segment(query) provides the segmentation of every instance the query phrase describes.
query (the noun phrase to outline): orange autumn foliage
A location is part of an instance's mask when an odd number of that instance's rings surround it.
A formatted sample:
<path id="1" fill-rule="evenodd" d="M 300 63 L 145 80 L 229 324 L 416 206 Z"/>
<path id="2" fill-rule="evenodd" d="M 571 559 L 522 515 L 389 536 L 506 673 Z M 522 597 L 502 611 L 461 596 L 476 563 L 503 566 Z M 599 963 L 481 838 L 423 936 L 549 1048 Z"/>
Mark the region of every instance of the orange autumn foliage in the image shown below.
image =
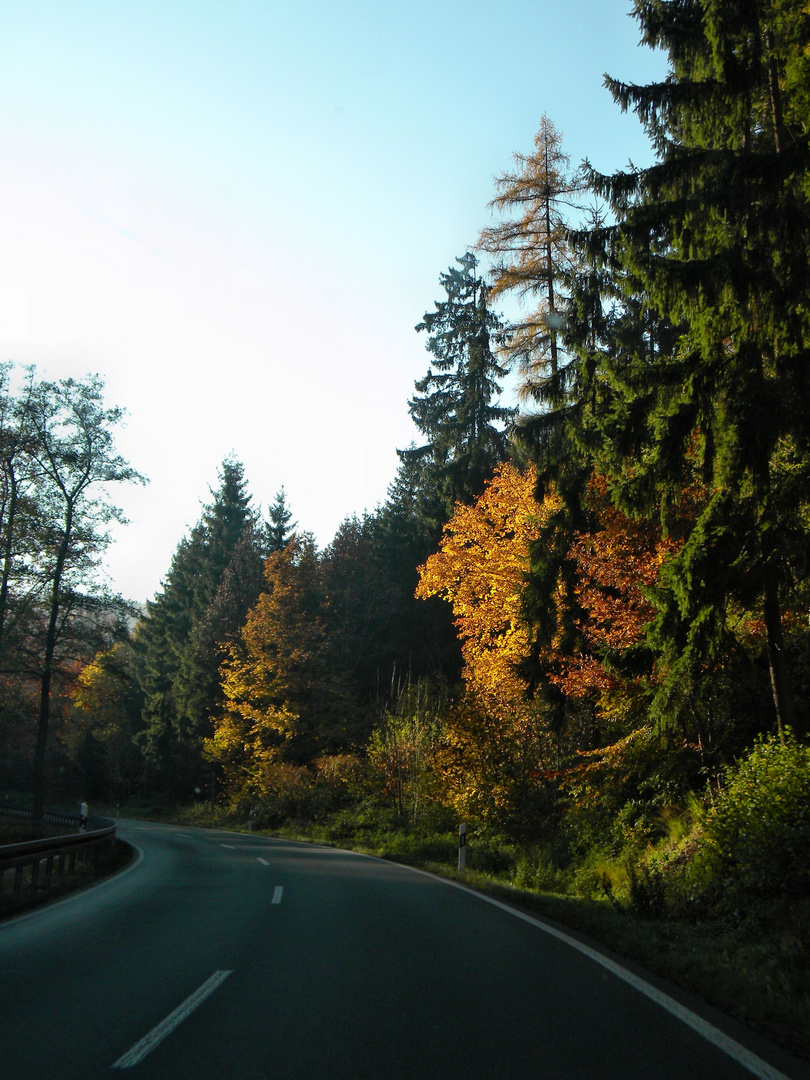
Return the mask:
<path id="1" fill-rule="evenodd" d="M 632 520 L 610 504 L 605 477 L 594 475 L 589 482 L 588 504 L 598 523 L 596 531 L 576 534 L 568 556 L 575 562 L 578 582 L 575 592 L 584 613 L 578 622 L 584 648 L 578 656 L 561 658 L 560 671 L 551 678 L 568 696 L 595 698 L 598 714 L 609 719 L 623 719 L 639 698 L 641 688 L 640 679 L 620 677 L 605 661 L 607 657 L 618 655 L 643 641 L 646 627 L 655 615 L 655 609 L 649 597 L 649 589 L 657 583 L 663 562 L 679 548 L 675 539 L 664 536 L 657 522 Z"/>

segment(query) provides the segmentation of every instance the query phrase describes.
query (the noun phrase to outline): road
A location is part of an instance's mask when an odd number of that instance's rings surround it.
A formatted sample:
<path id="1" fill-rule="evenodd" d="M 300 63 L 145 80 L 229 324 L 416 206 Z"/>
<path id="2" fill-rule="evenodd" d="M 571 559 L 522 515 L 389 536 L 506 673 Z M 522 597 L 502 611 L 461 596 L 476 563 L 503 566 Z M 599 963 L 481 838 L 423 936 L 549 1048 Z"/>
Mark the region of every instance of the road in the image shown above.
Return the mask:
<path id="1" fill-rule="evenodd" d="M 538 921 L 415 870 L 337 850 L 237 834 L 124 822 L 119 832 L 142 852 L 138 865 L 96 888 L 0 927 L 0 1076 L 8 1080 L 286 1080 L 534 1080 L 750 1080 L 750 1076 L 807 1080 L 807 1065 L 720 1020 L 721 1027 L 748 1045 L 729 1040 L 713 1015 L 708 1029 L 692 1012 L 675 1015 L 682 1006 L 547 929 Z"/>

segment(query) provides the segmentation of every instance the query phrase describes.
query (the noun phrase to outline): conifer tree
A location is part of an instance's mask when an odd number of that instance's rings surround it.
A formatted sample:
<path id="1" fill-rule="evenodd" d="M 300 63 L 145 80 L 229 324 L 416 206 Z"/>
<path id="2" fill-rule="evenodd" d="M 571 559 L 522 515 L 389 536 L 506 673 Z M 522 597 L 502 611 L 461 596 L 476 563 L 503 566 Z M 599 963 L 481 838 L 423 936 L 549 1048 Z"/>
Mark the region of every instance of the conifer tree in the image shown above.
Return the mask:
<path id="1" fill-rule="evenodd" d="M 655 633 L 669 672 L 658 705 L 665 711 L 690 695 L 723 643 L 729 601 L 758 606 L 765 625 L 773 697 L 778 725 L 792 722 L 794 714 L 781 616 L 808 541 L 799 524 L 810 495 L 810 310 L 806 300 L 810 283 L 810 122 L 806 50 L 810 20 L 806 7 L 773 0 L 678 0 L 638 0 L 634 8 L 645 44 L 668 51 L 671 73 L 664 82 L 639 87 L 608 78 L 608 87 L 621 108 L 635 110 L 653 141 L 659 159 L 652 167 L 604 176 L 590 171 L 590 184 L 609 201 L 617 222 L 604 236 L 604 256 L 637 280 L 645 314 L 679 328 L 675 350 L 643 367 L 638 356 L 625 400 L 639 439 L 630 467 L 614 474 L 618 500 L 624 487 L 653 494 L 682 485 L 691 462 L 698 467 L 712 494 L 666 576 Z"/>
<path id="2" fill-rule="evenodd" d="M 277 493 L 268 511 L 269 523 L 267 527 L 269 542 L 269 552 L 282 550 L 293 535 L 298 523 L 292 521 L 292 513 L 288 505 L 285 491 L 283 485 Z"/>
<path id="3" fill-rule="evenodd" d="M 144 719 L 147 727 L 140 737 L 145 750 L 157 769 L 171 769 L 179 794 L 200 774 L 202 740 L 210 733 L 211 717 L 221 698 L 218 671 L 218 634 L 223 625 L 210 611 L 235 553 L 243 560 L 248 557 L 239 544 L 246 532 L 257 545 L 255 523 L 241 463 L 230 456 L 221 465 L 219 485 L 194 528 L 177 549 L 162 592 L 147 607 L 147 617 L 138 628 L 137 638 L 140 673 L 145 696 Z M 267 551 L 260 547 L 255 554 L 260 561 Z"/>
<path id="4" fill-rule="evenodd" d="M 567 216 L 577 207 L 583 181 L 570 168 L 570 160 L 562 148 L 562 135 L 545 113 L 535 139 L 535 151 L 529 155 L 514 153 L 515 170 L 496 178 L 497 194 L 489 206 L 504 216 L 497 224 L 481 230 L 478 248 L 496 257 L 492 271 L 492 297 L 514 294 L 521 300 L 531 298 L 538 305 L 511 324 L 501 352 L 510 359 L 518 361 L 524 380 L 524 395 L 546 403 L 557 404 L 561 398 L 566 366 L 560 344 L 561 311 L 567 295 L 566 283 L 572 267 L 572 253 L 568 236 Z"/>
<path id="5" fill-rule="evenodd" d="M 415 384 L 417 394 L 409 401 L 409 410 L 416 425 L 427 441 L 421 446 L 398 451 L 400 457 L 418 477 L 419 495 L 423 513 L 436 529 L 450 516 L 455 500 L 467 502 L 481 492 L 494 467 L 507 457 L 507 440 L 504 430 L 514 411 L 494 404 L 507 370 L 497 361 L 492 346 L 502 335 L 501 321 L 489 308 L 489 288 L 476 273 L 477 259 L 469 251 L 439 277 L 447 298 L 435 303 L 435 310 L 426 314 L 415 330 L 429 333 L 426 347 L 434 359 L 428 373 Z"/>

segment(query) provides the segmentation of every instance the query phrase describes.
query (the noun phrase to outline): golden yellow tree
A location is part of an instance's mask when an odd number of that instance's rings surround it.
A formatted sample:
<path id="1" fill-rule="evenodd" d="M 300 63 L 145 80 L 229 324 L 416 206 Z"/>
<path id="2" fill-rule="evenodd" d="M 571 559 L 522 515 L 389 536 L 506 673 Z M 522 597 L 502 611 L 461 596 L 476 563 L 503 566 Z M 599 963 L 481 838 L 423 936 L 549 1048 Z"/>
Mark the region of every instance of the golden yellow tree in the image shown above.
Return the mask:
<path id="1" fill-rule="evenodd" d="M 272 553 L 265 563 L 266 588 L 250 611 L 238 640 L 232 643 L 220 671 L 225 702 L 222 716 L 217 721 L 214 736 L 205 743 L 206 756 L 221 766 L 227 788 L 233 797 L 273 790 L 279 776 L 329 750 L 337 743 L 342 719 L 341 673 L 334 670 L 328 647 L 327 620 L 329 602 L 324 590 L 320 561 L 313 541 L 307 536 L 292 539 L 283 550 Z"/>
<path id="2" fill-rule="evenodd" d="M 550 493 L 541 505 L 535 498 L 536 474 L 532 467 L 522 473 L 510 463 L 500 466 L 481 497 L 471 507 L 458 504 L 450 522 L 445 527 L 439 551 L 421 567 L 417 597 L 439 596 L 451 602 L 462 644 L 466 697 L 447 715 L 445 776 L 448 787 L 446 794 L 461 812 L 470 812 L 503 820 L 520 815 L 530 791 L 537 795 L 538 783 L 545 771 L 545 731 L 531 699 L 529 684 L 519 669 L 532 650 L 531 628 L 522 613 L 522 597 L 530 566 L 530 550 L 559 504 L 557 496 Z"/>
<path id="3" fill-rule="evenodd" d="M 457 504 L 454 515 L 445 528 L 439 551 L 421 567 L 416 597 L 441 596 L 451 603 L 462 642 L 466 685 L 481 695 L 513 700 L 525 695 L 526 685 L 515 667 L 528 653 L 531 632 L 521 613 L 522 592 L 530 566 L 530 544 L 537 538 L 555 500 L 552 496 L 542 507 L 533 496 L 537 478 L 533 467 L 522 473 L 509 463 L 499 467 L 481 497 L 471 506 Z"/>

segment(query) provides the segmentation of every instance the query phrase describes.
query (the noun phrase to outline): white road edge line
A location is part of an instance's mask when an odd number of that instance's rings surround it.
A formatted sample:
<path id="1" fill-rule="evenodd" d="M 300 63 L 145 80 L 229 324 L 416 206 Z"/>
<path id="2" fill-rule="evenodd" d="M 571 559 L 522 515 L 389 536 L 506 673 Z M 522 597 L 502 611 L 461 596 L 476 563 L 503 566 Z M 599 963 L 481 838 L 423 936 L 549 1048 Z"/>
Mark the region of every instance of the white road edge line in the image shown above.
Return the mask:
<path id="1" fill-rule="evenodd" d="M 759 1080 L 791 1080 L 787 1076 L 718 1028 L 665 993 L 589 946 L 527 914 L 458 882 L 442 878 L 417 868 L 396 864 L 413 872 L 461 890 L 528 923 L 577 950 L 631 986 L 691 1028 L 713 1045 L 740 1064 Z"/>
<path id="2" fill-rule="evenodd" d="M 270 904 L 280 904 L 282 900 L 283 894 L 283 887 L 277 885 L 274 890 L 273 896 Z"/>
<path id="3" fill-rule="evenodd" d="M 158 1025 L 113 1064 L 111 1068 L 129 1068 L 135 1066 L 165 1038 L 207 998 L 232 972 L 228 971 L 217 971 Z"/>
<path id="4" fill-rule="evenodd" d="M 270 864 L 268 861 L 261 857 L 257 857 L 257 861 L 268 867 Z"/>

